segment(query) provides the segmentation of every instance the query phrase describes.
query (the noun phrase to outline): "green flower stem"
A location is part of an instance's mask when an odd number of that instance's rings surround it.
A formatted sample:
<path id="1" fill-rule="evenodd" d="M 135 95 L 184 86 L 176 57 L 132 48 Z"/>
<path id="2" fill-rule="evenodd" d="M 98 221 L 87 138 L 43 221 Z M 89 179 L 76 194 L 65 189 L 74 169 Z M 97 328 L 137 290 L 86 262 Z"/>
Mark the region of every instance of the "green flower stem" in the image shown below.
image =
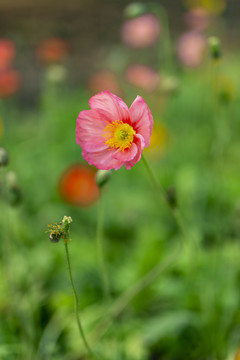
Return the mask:
<path id="1" fill-rule="evenodd" d="M 94 330 L 93 336 L 95 339 L 95 341 L 104 336 L 113 324 L 114 320 L 120 315 L 131 301 L 141 292 L 147 287 L 163 272 L 167 269 L 179 259 L 179 253 L 181 253 L 182 248 L 182 244 L 180 241 L 179 245 L 173 255 L 169 257 L 164 261 L 160 262 L 155 266 L 140 279 L 115 300 L 109 309 L 108 314 L 104 314 L 104 318 L 100 321 Z"/>
<path id="2" fill-rule="evenodd" d="M 97 229 L 96 239 L 97 241 L 97 248 L 99 265 L 102 276 L 103 288 L 104 293 L 105 297 L 109 302 L 110 298 L 110 292 L 109 279 L 105 262 L 104 255 L 103 231 L 103 198 L 102 189 L 100 189 L 100 197 L 98 207 Z"/>
<path id="3" fill-rule="evenodd" d="M 88 353 L 90 357 L 94 359 L 98 359 L 91 349 L 88 343 L 84 334 L 80 319 L 79 314 L 79 301 L 75 286 L 73 280 L 71 267 L 69 253 L 68 246 L 68 242 L 67 239 L 64 243 L 65 247 L 67 262 L 68 266 L 69 276 L 72 288 L 74 294 L 75 304 L 75 313 L 78 327 L 80 334 L 81 337 Z"/>
<path id="4" fill-rule="evenodd" d="M 151 168 L 147 160 L 143 154 L 142 155 L 142 159 L 146 169 L 148 173 L 156 193 L 160 201 L 164 201 L 167 203 L 168 207 L 171 212 L 183 235 L 185 239 L 189 237 L 187 232 L 181 215 L 176 206 L 175 208 L 171 207 L 169 203 L 167 194 L 163 187 L 160 184 L 154 173 Z"/>
<path id="5" fill-rule="evenodd" d="M 173 71 L 173 65 L 172 48 L 170 30 L 168 16 L 166 9 L 161 5 L 158 3 L 152 3 L 151 5 L 150 3 L 150 8 L 156 15 L 160 20 L 163 26 L 164 36 L 160 39 L 158 43 L 158 47 L 159 57 L 161 58 L 163 50 L 163 46 L 164 48 L 164 63 L 165 69 L 168 73 L 172 73 Z M 160 67 L 160 73 L 162 73 L 162 67 Z M 162 46 L 162 39 L 163 38 L 164 43 Z"/>

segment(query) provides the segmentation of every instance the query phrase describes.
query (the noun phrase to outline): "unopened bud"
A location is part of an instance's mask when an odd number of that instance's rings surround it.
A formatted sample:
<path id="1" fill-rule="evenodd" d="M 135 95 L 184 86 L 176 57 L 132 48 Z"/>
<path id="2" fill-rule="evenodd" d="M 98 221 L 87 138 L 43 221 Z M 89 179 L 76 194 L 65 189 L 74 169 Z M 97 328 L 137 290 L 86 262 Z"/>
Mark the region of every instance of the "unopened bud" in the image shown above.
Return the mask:
<path id="1" fill-rule="evenodd" d="M 0 167 L 3 166 L 7 166 L 9 162 L 9 156 L 7 150 L 3 148 L 0 148 Z"/>
<path id="2" fill-rule="evenodd" d="M 21 203 L 22 199 L 22 192 L 17 179 L 15 172 L 11 171 L 9 171 L 6 175 L 6 182 L 7 192 L 6 197 L 9 204 L 13 206 L 18 205 Z"/>
<path id="3" fill-rule="evenodd" d="M 109 170 L 98 170 L 96 174 L 96 181 L 97 185 L 101 188 L 108 182 L 111 176 L 111 171 Z"/>
<path id="4" fill-rule="evenodd" d="M 172 76 L 163 76 L 161 79 L 160 85 L 160 89 L 163 93 L 168 94 L 175 94 L 179 91 L 180 85 L 179 81 L 176 77 Z"/>
<path id="5" fill-rule="evenodd" d="M 61 224 L 62 228 L 62 229 L 64 232 L 68 232 L 70 227 L 71 221 L 72 223 L 72 218 L 69 216 L 64 216 L 60 224 Z"/>
<path id="6" fill-rule="evenodd" d="M 55 64 L 49 66 L 46 71 L 46 77 L 49 82 L 57 84 L 60 83 L 64 82 L 65 78 L 66 80 L 67 73 L 66 68 L 62 65 Z"/>
<path id="7" fill-rule="evenodd" d="M 220 42 L 219 38 L 212 36 L 214 37 L 210 37 L 208 40 L 209 45 L 211 50 L 211 54 L 213 59 L 219 59 L 221 57 Z"/>
<path id="8" fill-rule="evenodd" d="M 124 10 L 124 14 L 126 18 L 134 18 L 143 15 L 147 10 L 147 8 L 145 4 L 136 2 L 134 3 L 128 4 Z"/>
<path id="9" fill-rule="evenodd" d="M 171 188 L 168 188 L 166 192 L 167 198 L 168 203 L 172 209 L 176 209 L 177 207 L 177 198 L 176 189 L 173 187 L 169 187 Z"/>

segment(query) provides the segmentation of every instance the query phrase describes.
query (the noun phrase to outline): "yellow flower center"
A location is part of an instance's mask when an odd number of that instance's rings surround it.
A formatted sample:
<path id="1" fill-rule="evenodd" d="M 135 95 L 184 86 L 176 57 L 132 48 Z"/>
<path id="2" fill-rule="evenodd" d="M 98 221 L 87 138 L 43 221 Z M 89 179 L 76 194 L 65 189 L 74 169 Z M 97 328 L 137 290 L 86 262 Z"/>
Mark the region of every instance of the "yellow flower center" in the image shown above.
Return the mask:
<path id="1" fill-rule="evenodd" d="M 126 123 L 123 123 L 123 121 L 117 120 L 118 121 L 114 121 L 110 124 L 105 127 L 103 136 L 106 140 L 106 142 L 105 142 L 109 147 L 118 149 L 118 148 L 123 151 L 126 149 L 130 148 L 134 138 L 135 132 L 132 126 Z"/>

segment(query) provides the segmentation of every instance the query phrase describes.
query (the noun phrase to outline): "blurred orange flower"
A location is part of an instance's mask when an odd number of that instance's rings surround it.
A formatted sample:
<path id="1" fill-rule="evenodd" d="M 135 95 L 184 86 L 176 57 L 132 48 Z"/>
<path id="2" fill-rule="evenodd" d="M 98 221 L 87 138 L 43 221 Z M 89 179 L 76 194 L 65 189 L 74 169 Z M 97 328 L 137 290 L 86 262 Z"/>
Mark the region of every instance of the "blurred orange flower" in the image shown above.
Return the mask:
<path id="1" fill-rule="evenodd" d="M 7 70 L 0 71 L 0 96 L 1 98 L 5 98 L 10 96 L 14 94 L 19 89 L 21 81 L 21 77 L 20 73 L 16 70 L 9 69 Z"/>
<path id="2" fill-rule="evenodd" d="M 129 83 L 134 86 L 138 88 L 140 88 L 148 92 L 151 92 L 155 90 L 159 85 L 160 78 L 158 73 L 155 70 L 148 66 L 135 64 L 137 65 L 131 65 L 127 68 L 126 73 L 126 78 Z"/>
<path id="3" fill-rule="evenodd" d="M 79 164 L 75 164 L 67 169 L 62 176 L 60 180 L 59 187 L 60 194 L 63 199 L 67 202 L 74 205 L 83 206 L 87 206 L 92 204 L 98 199 L 100 192 L 95 180 L 96 171 L 92 168 L 86 165 Z"/>
<path id="4" fill-rule="evenodd" d="M 37 49 L 36 53 L 38 58 L 45 64 L 58 63 L 62 63 L 67 57 L 69 55 L 70 49 L 68 42 L 63 39 L 59 38 L 49 38 L 41 41 Z"/>
<path id="5" fill-rule="evenodd" d="M 16 52 L 14 43 L 11 40 L 7 39 L 0 39 L 0 69 L 5 69 L 11 66 L 12 62 L 15 57 Z"/>
<path id="6" fill-rule="evenodd" d="M 129 46 L 136 48 L 142 48 L 150 46 L 156 43 L 161 31 L 160 25 L 159 21 L 155 15 L 151 14 L 145 14 L 136 18 L 126 21 L 123 25 L 121 29 L 121 35 L 123 42 Z"/>
<path id="7" fill-rule="evenodd" d="M 121 95 L 121 91 L 119 83 L 116 75 L 111 71 L 106 69 L 102 69 L 102 70 L 97 71 L 89 78 L 87 86 L 90 92 L 94 94 L 99 92 L 108 90 L 109 91 L 115 94 L 120 95 Z"/>

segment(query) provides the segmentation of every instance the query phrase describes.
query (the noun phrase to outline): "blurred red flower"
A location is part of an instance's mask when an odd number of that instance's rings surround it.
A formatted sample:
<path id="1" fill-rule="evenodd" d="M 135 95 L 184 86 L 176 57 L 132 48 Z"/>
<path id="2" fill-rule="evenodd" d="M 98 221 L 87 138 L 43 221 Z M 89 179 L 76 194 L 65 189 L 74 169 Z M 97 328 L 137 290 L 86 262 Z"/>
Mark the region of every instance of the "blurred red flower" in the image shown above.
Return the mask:
<path id="1" fill-rule="evenodd" d="M 150 92 L 154 91 L 158 87 L 160 78 L 159 79 L 159 74 L 155 70 L 148 66 L 135 64 L 137 65 L 131 65 L 127 68 L 126 73 L 126 78 L 129 83 L 134 86 L 138 88 L 140 88 L 148 92 Z"/>
<path id="2" fill-rule="evenodd" d="M 14 94 L 19 89 L 21 82 L 21 75 L 17 70 L 7 69 L 8 70 L 4 70 L 0 71 L 0 96 L 1 98 L 5 98 L 10 96 Z"/>
<path id="3" fill-rule="evenodd" d="M 196 67 L 200 66 L 203 61 L 205 49 L 206 49 L 206 39 L 203 35 L 199 33 L 194 31 L 190 31 L 182 35 L 179 39 L 177 47 L 177 51 L 178 57 L 182 64 L 188 67 Z"/>
<path id="4" fill-rule="evenodd" d="M 57 63 L 62 63 L 67 57 L 69 55 L 70 49 L 68 42 L 63 39 L 59 38 L 49 38 L 42 40 L 39 45 L 36 52 L 37 56 L 44 64 Z"/>
<path id="5" fill-rule="evenodd" d="M 74 205 L 83 206 L 87 206 L 92 204 L 98 199 L 100 192 L 95 180 L 96 171 L 90 167 L 86 165 L 79 164 L 75 164 L 67 169 L 62 176 L 60 180 L 59 187 L 60 194 L 63 199 L 67 202 Z"/>
<path id="6" fill-rule="evenodd" d="M 121 35 L 123 42 L 129 46 L 137 48 L 142 48 L 150 46 L 154 44 L 157 40 L 159 36 L 161 30 L 159 21 L 155 15 L 151 14 L 145 14 L 136 18 L 126 21 L 123 25 L 121 29 Z"/>
<path id="7" fill-rule="evenodd" d="M 106 69 L 103 69 L 96 72 L 89 78 L 87 86 L 91 93 L 95 94 L 96 93 L 107 90 L 118 95 L 121 95 L 121 91 L 120 86 L 118 82 L 117 76 L 111 71 Z"/>
<path id="8" fill-rule="evenodd" d="M 12 62 L 15 57 L 16 51 L 14 43 L 11 40 L 7 39 L 0 39 L 0 69 L 5 69 L 11 66 Z"/>

